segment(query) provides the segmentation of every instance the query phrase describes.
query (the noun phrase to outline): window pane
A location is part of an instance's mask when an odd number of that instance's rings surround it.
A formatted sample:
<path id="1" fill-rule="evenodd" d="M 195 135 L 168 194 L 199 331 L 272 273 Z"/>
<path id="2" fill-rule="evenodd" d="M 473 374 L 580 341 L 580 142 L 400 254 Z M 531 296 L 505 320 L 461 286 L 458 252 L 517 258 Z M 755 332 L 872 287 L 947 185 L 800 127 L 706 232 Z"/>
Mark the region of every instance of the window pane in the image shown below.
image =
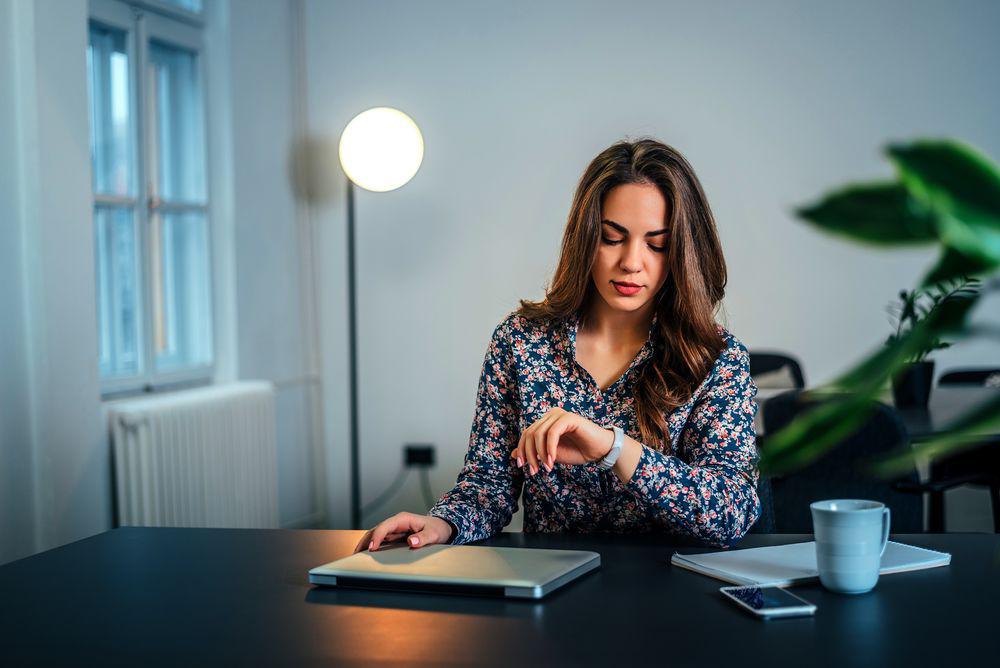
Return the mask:
<path id="1" fill-rule="evenodd" d="M 126 32 L 91 24 L 87 54 L 88 74 L 88 86 L 90 97 L 91 142 L 93 185 L 95 193 L 125 196 L 133 193 L 132 120 Z"/>
<path id="2" fill-rule="evenodd" d="M 158 213 L 153 218 L 151 246 L 153 293 L 153 322 L 157 371 L 167 371 L 210 364 L 212 356 L 211 285 L 209 270 L 209 244 L 206 217 L 200 212 Z"/>
<path id="3" fill-rule="evenodd" d="M 155 117 L 156 157 L 154 168 L 157 197 L 168 201 L 204 202 L 206 198 L 204 137 L 201 86 L 197 53 L 153 40 L 150 44 L 150 89 Z"/>
<path id="4" fill-rule="evenodd" d="M 130 208 L 97 206 L 94 212 L 95 232 L 97 296 L 99 331 L 99 364 L 102 377 L 135 374 L 141 372 L 139 343 L 140 339 L 139 269 L 138 248 L 134 213 Z"/>

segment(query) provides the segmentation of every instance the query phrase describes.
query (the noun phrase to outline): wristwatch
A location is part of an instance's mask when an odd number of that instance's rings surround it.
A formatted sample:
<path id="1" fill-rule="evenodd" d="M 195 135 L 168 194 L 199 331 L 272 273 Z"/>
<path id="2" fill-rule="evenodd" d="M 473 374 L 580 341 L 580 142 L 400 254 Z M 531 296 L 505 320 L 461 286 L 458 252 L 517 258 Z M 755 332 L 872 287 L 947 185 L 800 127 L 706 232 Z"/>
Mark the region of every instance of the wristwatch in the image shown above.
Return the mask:
<path id="1" fill-rule="evenodd" d="M 610 429 L 614 432 L 614 440 L 611 449 L 603 459 L 599 460 L 597 465 L 600 470 L 609 470 L 614 466 L 621 453 L 624 442 L 624 431 L 618 426 L 609 424 L 604 427 Z"/>

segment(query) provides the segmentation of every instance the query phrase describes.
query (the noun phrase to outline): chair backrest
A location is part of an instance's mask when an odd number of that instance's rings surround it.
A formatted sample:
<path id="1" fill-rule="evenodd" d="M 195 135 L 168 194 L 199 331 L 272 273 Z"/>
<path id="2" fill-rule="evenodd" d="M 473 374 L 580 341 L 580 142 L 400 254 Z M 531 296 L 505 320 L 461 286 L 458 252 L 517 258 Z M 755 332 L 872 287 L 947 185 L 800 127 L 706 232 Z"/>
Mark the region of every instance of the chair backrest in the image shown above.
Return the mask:
<path id="1" fill-rule="evenodd" d="M 975 369 L 954 369 L 942 374 L 938 381 L 938 385 L 974 385 L 981 386 L 1000 387 L 1000 368 L 977 368 Z"/>
<path id="2" fill-rule="evenodd" d="M 920 495 L 901 492 L 893 488 L 892 483 L 901 479 L 916 483 L 920 480 L 914 467 L 905 475 L 892 481 L 877 478 L 861 469 L 876 456 L 909 446 L 909 438 L 904 425 L 893 408 L 879 402 L 873 402 L 871 415 L 861 428 L 805 467 L 788 475 L 771 478 L 775 529 L 779 533 L 812 533 L 812 522 L 809 504 L 816 500 L 854 498 L 879 501 L 887 505 L 892 513 L 891 525 L 894 533 L 919 532 L 923 531 L 923 501 Z M 789 391 L 769 399 L 763 406 L 765 432 L 771 434 L 783 427 L 814 404 L 803 402 L 800 391 Z"/>
<path id="3" fill-rule="evenodd" d="M 759 387 L 788 388 L 795 388 L 800 389 L 805 387 L 804 375 L 800 364 L 795 358 L 783 353 L 749 351 L 750 361 L 750 373 Z M 790 382 L 783 380 L 782 375 L 788 376 Z"/>

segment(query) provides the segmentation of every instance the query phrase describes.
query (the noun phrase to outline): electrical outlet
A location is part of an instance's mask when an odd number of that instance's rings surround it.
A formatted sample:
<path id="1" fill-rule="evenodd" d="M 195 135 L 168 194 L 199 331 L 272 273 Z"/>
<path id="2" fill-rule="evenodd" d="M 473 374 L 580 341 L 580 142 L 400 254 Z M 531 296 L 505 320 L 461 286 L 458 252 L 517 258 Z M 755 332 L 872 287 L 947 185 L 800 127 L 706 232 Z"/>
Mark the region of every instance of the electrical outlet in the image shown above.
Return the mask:
<path id="1" fill-rule="evenodd" d="M 404 447 L 404 466 L 409 467 L 432 467 L 435 463 L 435 450 L 433 444 L 406 444 Z"/>

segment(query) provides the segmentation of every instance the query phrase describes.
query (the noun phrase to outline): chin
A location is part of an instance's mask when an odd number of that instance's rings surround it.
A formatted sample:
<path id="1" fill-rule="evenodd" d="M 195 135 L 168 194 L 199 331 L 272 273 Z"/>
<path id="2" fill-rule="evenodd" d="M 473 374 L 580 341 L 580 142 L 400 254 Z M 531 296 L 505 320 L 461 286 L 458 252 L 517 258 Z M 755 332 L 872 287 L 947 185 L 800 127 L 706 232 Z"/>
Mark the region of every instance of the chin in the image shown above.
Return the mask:
<path id="1" fill-rule="evenodd" d="M 619 294 L 616 291 L 611 294 L 606 294 L 602 293 L 605 302 L 614 310 L 625 312 L 632 312 L 640 309 L 648 304 L 650 300 L 639 301 L 631 297 L 627 297 Z"/>

